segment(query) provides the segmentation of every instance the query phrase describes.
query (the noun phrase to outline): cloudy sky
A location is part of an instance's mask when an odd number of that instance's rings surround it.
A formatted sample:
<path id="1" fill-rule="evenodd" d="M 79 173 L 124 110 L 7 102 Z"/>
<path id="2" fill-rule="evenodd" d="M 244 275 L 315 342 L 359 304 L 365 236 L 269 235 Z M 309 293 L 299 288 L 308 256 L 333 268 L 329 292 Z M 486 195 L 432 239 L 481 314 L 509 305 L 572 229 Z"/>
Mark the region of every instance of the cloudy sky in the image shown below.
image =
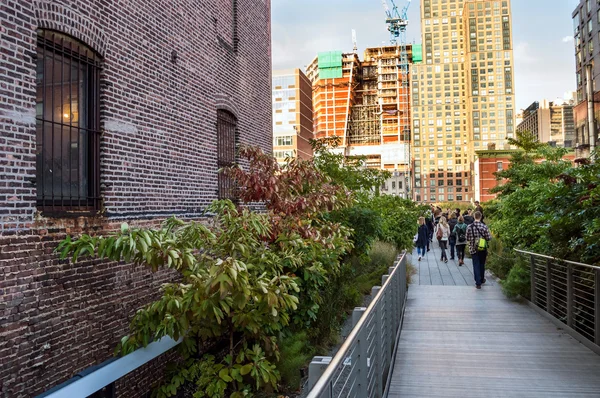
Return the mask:
<path id="1" fill-rule="evenodd" d="M 386 29 L 384 12 L 380 0 L 272 0 L 272 49 L 274 69 L 303 68 L 312 61 L 318 52 L 333 50 L 352 51 L 352 29 L 356 29 L 358 46 L 360 54 L 367 47 L 377 46 L 389 41 L 389 35 Z M 513 16 L 513 33 L 516 81 L 516 108 L 525 108 L 535 100 L 562 98 L 565 92 L 575 90 L 575 64 L 571 14 L 580 0 L 512 0 Z M 420 43 L 419 0 L 413 0 L 409 10 L 409 24 L 407 36 L 409 42 Z M 397 0 L 398 7 L 403 7 L 407 0 Z"/>

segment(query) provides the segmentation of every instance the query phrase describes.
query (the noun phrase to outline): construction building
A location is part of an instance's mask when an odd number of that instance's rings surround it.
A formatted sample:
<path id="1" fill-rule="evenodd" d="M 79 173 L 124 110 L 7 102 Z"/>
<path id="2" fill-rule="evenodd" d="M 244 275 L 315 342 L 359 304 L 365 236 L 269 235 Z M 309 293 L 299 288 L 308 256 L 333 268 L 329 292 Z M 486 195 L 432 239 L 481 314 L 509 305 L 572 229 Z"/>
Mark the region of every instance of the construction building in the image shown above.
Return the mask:
<path id="1" fill-rule="evenodd" d="M 510 0 L 423 0 L 421 10 L 421 23 L 423 50 L 423 64 L 412 66 L 412 106 L 414 142 L 413 147 L 414 186 L 413 198 L 417 201 L 439 202 L 446 201 L 472 201 L 474 197 L 473 184 L 473 164 L 475 160 L 475 151 L 489 147 L 507 147 L 507 138 L 514 136 L 515 115 L 514 108 L 514 81 Z"/>
<path id="2" fill-rule="evenodd" d="M 366 48 L 364 55 L 364 60 L 360 60 L 356 52 L 346 53 L 339 51 L 320 53 L 307 68 L 307 76 L 312 83 L 314 112 L 314 133 L 316 138 L 339 137 L 341 142 L 337 149 L 348 156 L 366 156 L 367 167 L 383 169 L 394 172 L 394 178 L 403 181 L 410 176 L 410 144 L 411 140 L 410 89 L 409 64 L 421 62 L 421 46 L 407 46 L 404 56 L 400 45 Z M 407 197 L 410 189 L 409 184 L 404 182 L 402 191 L 395 191 L 397 195 Z"/>
<path id="3" fill-rule="evenodd" d="M 312 86 L 306 75 L 299 69 L 273 71 L 273 155 L 281 164 L 288 158 L 310 159 L 313 154 L 310 142 L 313 136 Z"/>
<path id="4" fill-rule="evenodd" d="M 539 142 L 546 143 L 556 146 L 569 148 L 573 146 L 575 139 L 575 134 L 573 112 L 573 100 L 569 101 L 558 100 L 554 101 L 543 100 L 540 102 L 536 101 L 523 111 L 523 119 L 517 126 L 517 132 L 530 132 Z"/>

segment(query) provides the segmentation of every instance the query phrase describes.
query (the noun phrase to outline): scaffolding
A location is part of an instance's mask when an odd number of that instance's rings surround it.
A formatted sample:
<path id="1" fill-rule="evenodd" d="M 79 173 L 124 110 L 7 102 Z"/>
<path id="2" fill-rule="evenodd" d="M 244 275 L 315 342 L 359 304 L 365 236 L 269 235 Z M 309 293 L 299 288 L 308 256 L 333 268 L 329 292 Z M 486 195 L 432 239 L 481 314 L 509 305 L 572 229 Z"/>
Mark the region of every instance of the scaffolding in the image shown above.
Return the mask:
<path id="1" fill-rule="evenodd" d="M 409 170 L 409 147 L 411 139 L 409 65 L 412 55 L 412 47 L 408 45 L 404 56 L 400 45 L 366 48 L 362 62 L 355 53 L 328 52 L 319 54 L 307 69 L 307 74 L 313 83 L 313 95 L 315 130 L 315 138 L 341 137 L 341 145 L 347 155 L 357 154 L 366 156 L 368 167 L 405 171 Z M 341 73 L 333 76 L 324 64 L 341 66 Z"/>

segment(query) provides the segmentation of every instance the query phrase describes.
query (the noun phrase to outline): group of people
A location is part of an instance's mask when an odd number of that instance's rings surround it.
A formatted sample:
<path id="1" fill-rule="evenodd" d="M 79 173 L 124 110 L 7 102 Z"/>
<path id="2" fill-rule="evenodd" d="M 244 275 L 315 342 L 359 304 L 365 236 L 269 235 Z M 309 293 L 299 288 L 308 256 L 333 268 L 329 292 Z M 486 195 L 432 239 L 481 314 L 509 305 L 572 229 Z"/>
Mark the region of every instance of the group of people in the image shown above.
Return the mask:
<path id="1" fill-rule="evenodd" d="M 487 246 L 491 238 L 490 232 L 484 221 L 483 209 L 478 201 L 475 201 L 475 210 L 469 209 L 462 213 L 458 207 L 453 211 L 448 208 L 445 212 L 439 207 L 432 206 L 431 213 L 424 217 L 420 217 L 418 221 L 419 225 L 415 240 L 415 244 L 417 248 L 418 262 L 430 251 L 430 245 L 433 241 L 434 235 L 441 249 L 441 261 L 448 262 L 447 249 L 449 248 L 451 261 L 455 259 L 455 251 L 459 266 L 464 265 L 465 252 L 467 245 L 472 258 L 476 288 L 480 289 L 482 284 L 486 283 L 485 274 L 485 264 L 487 257 Z"/>

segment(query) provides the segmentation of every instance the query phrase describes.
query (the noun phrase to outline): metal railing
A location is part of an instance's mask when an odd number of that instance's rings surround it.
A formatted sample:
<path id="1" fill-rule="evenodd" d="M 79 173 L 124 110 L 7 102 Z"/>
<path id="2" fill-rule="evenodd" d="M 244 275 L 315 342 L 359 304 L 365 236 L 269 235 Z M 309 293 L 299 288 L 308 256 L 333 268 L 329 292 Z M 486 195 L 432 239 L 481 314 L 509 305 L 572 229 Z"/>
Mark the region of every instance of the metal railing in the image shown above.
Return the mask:
<path id="1" fill-rule="evenodd" d="M 407 292 L 406 271 L 407 258 L 405 252 L 389 270 L 389 274 L 382 277 L 382 287 L 376 286 L 372 289 L 373 299 L 367 308 L 356 307 L 352 315 L 353 329 L 337 353 L 334 357 L 314 357 L 309 367 L 309 389 L 308 398 L 345 398 L 349 397 L 366 398 L 379 398 L 385 396 L 393 366 L 396 346 L 402 323 Z"/>
<path id="2" fill-rule="evenodd" d="M 576 332 L 588 341 L 600 347 L 600 267 L 556 258 L 520 250 L 515 251 L 529 257 L 531 278 L 531 302 Z"/>

